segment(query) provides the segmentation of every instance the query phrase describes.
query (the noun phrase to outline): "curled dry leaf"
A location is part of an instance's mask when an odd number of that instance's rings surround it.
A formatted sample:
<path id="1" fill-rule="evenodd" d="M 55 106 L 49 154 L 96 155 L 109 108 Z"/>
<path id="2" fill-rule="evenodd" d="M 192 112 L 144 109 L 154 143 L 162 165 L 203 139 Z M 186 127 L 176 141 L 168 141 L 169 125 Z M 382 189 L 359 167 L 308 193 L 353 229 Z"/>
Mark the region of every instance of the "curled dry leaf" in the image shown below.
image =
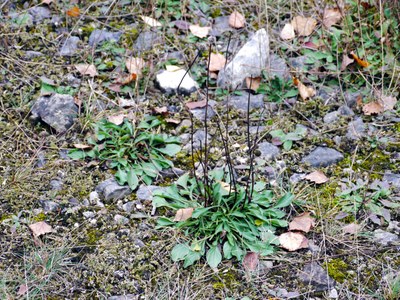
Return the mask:
<path id="1" fill-rule="evenodd" d="M 125 64 L 130 74 L 133 74 L 140 75 L 142 70 L 143 69 L 145 65 L 145 61 L 141 58 L 131 57 L 125 61 Z"/>
<path id="2" fill-rule="evenodd" d="M 203 101 L 189 102 L 188 102 L 185 104 L 188 109 L 192 109 L 201 108 L 205 107 L 207 105 L 207 101 L 205 100 L 201 100 Z"/>
<path id="3" fill-rule="evenodd" d="M 47 233 L 51 233 L 53 231 L 52 227 L 45 222 L 43 221 L 42 221 L 29 225 L 29 227 L 34 235 L 34 236 L 38 237 L 39 236 Z"/>
<path id="4" fill-rule="evenodd" d="M 315 223 L 314 218 L 311 217 L 309 212 L 305 212 L 295 217 L 289 224 L 289 230 L 293 231 L 294 230 L 302 231 L 307 233 L 308 232 L 315 226 Z"/>
<path id="5" fill-rule="evenodd" d="M 336 24 L 341 20 L 342 16 L 339 9 L 337 8 L 325 8 L 322 22 L 325 27 L 329 29 L 332 26 Z"/>
<path id="6" fill-rule="evenodd" d="M 250 78 L 252 77 L 246 77 L 246 84 L 247 88 L 252 90 L 255 91 L 259 88 L 261 81 L 261 77 L 256 77 Z"/>
<path id="7" fill-rule="evenodd" d="M 283 28 L 280 34 L 281 39 L 286 40 L 290 40 L 294 38 L 295 36 L 294 28 L 293 28 L 292 24 L 288 23 L 283 27 Z"/>
<path id="8" fill-rule="evenodd" d="M 299 249 L 306 248 L 308 248 L 308 240 L 303 234 L 299 233 L 292 232 L 288 232 L 280 235 L 279 238 L 280 245 L 285 249 L 289 251 L 295 251 Z"/>
<path id="9" fill-rule="evenodd" d="M 305 179 L 309 180 L 317 184 L 321 184 L 326 182 L 330 179 L 321 171 L 317 170 L 305 176 Z"/>
<path id="10" fill-rule="evenodd" d="M 184 208 L 182 209 L 178 209 L 176 213 L 175 217 L 173 221 L 177 222 L 182 221 L 184 221 L 190 218 L 191 218 L 192 214 L 193 214 L 194 208 Z"/>
<path id="11" fill-rule="evenodd" d="M 383 96 L 381 97 L 381 101 L 383 104 L 383 109 L 384 111 L 391 110 L 394 108 L 397 102 L 397 99 L 393 96 Z"/>
<path id="12" fill-rule="evenodd" d="M 298 87 L 299 93 L 301 97 L 303 100 L 307 100 L 307 99 L 312 97 L 315 96 L 316 92 L 312 87 L 308 87 L 303 84 L 299 80 L 297 86 Z"/>
<path id="13" fill-rule="evenodd" d="M 153 107 L 153 111 L 157 114 L 167 114 L 168 112 L 168 108 L 165 106 L 161 107 Z"/>
<path id="14" fill-rule="evenodd" d="M 348 233 L 349 234 L 357 234 L 360 230 L 361 226 L 357 224 L 353 223 L 347 225 L 342 228 L 344 234 Z"/>
<path id="15" fill-rule="evenodd" d="M 210 62 L 209 71 L 213 72 L 218 71 L 224 68 L 225 66 L 226 61 L 225 56 L 219 53 L 211 53 L 210 58 Z"/>
<path id="16" fill-rule="evenodd" d="M 346 53 L 343 53 L 342 61 L 340 70 L 343 71 L 345 70 L 347 66 L 354 62 L 354 59 L 350 58 Z"/>
<path id="17" fill-rule="evenodd" d="M 316 26 L 317 22 L 316 20 L 312 18 L 308 18 L 301 16 L 296 16 L 291 22 L 291 24 L 296 32 L 297 32 L 298 36 L 309 36 L 314 30 Z"/>
<path id="18" fill-rule="evenodd" d="M 245 256 L 242 263 L 244 268 L 247 270 L 245 271 L 255 271 L 258 265 L 259 261 L 259 257 L 258 253 L 252 252 L 248 252 Z"/>
<path id="19" fill-rule="evenodd" d="M 384 110 L 384 108 L 382 104 L 378 101 L 373 101 L 375 102 L 370 102 L 364 105 L 363 105 L 362 109 L 364 114 L 366 115 L 370 115 L 382 113 Z"/>
<path id="20" fill-rule="evenodd" d="M 88 75 L 92 77 L 94 77 L 98 75 L 95 65 L 91 64 L 78 64 L 74 66 L 79 72 L 82 75 Z"/>
<path id="21" fill-rule="evenodd" d="M 364 68 L 364 67 L 368 67 L 369 65 L 369 63 L 365 60 L 360 59 L 353 51 L 351 52 L 350 52 L 349 56 L 355 60 L 358 65 Z"/>
<path id="22" fill-rule="evenodd" d="M 75 148 L 80 149 L 88 149 L 93 147 L 91 145 L 81 144 L 73 144 Z"/>
<path id="23" fill-rule="evenodd" d="M 244 16 L 238 12 L 236 11 L 234 11 L 229 17 L 229 21 L 228 21 L 230 26 L 237 29 L 239 28 L 243 28 L 245 25 L 246 21 Z"/>
<path id="24" fill-rule="evenodd" d="M 116 125 L 121 125 L 123 123 L 125 116 L 124 114 L 118 114 L 120 115 L 116 115 L 108 116 L 107 119 L 108 121 Z"/>
<path id="25" fill-rule="evenodd" d="M 141 18 L 145 23 L 151 27 L 160 27 L 163 25 L 160 22 L 153 18 L 146 16 L 141 16 Z"/>
<path id="26" fill-rule="evenodd" d="M 66 11 L 66 14 L 71 17 L 78 17 L 80 14 L 80 9 L 76 6 L 75 6 L 70 9 Z"/>
<path id="27" fill-rule="evenodd" d="M 200 38 L 204 38 L 208 36 L 210 29 L 211 31 L 211 27 L 202 27 L 198 25 L 190 25 L 189 30 L 190 28 L 191 33 L 195 36 Z"/>

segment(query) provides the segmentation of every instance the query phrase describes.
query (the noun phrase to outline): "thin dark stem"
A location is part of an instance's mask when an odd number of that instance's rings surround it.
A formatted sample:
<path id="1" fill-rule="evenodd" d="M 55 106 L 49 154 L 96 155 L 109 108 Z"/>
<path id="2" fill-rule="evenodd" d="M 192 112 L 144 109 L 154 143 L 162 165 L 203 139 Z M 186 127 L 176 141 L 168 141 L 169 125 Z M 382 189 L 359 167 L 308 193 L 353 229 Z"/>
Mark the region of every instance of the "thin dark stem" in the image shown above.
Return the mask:
<path id="1" fill-rule="evenodd" d="M 198 51 L 195 58 L 193 60 L 190 64 L 187 70 L 181 80 L 177 88 L 177 94 L 179 94 L 179 90 L 182 83 L 185 77 L 188 73 L 193 65 L 196 61 L 199 56 L 203 53 L 201 52 L 203 51 L 199 50 Z"/>
<path id="2" fill-rule="evenodd" d="M 246 132 L 247 138 L 246 136 L 247 140 L 248 153 L 250 157 L 249 178 L 246 184 L 246 194 L 248 201 L 248 203 L 251 203 L 252 190 L 249 191 L 250 182 L 253 187 L 254 176 L 253 171 L 253 156 L 254 150 L 251 144 L 250 135 L 250 101 L 251 95 L 252 94 L 248 93 L 247 106 L 247 134 Z M 251 75 L 250 80 L 250 86 L 251 88 L 253 78 Z"/>

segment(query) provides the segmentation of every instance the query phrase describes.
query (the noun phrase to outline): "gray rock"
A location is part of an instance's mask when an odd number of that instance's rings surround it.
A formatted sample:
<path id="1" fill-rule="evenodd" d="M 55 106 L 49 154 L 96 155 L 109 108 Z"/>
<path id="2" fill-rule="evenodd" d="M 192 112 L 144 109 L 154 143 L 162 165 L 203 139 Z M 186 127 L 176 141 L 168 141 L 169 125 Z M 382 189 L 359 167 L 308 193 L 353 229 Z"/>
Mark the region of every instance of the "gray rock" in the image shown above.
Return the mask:
<path id="1" fill-rule="evenodd" d="M 233 29 L 229 24 L 229 16 L 219 16 L 214 19 L 214 23 L 210 32 L 210 35 L 217 37 L 228 31 L 232 31 Z"/>
<path id="2" fill-rule="evenodd" d="M 94 205 L 100 200 L 99 195 L 97 191 L 92 191 L 89 195 L 89 202 L 93 205 Z"/>
<path id="3" fill-rule="evenodd" d="M 289 58 L 289 65 L 293 68 L 301 70 L 306 70 L 307 68 L 307 66 L 305 66 L 309 63 L 306 63 L 306 62 L 308 58 L 305 56 L 297 56 L 299 57 Z"/>
<path id="4" fill-rule="evenodd" d="M 78 108 L 74 102 L 74 99 L 71 95 L 55 94 L 50 96 L 43 96 L 38 99 L 35 103 L 32 108 L 31 115 L 31 119 L 35 121 L 39 121 L 40 120 L 46 123 L 59 133 L 64 132 L 70 128 L 74 124 L 74 119 L 78 113 Z"/>
<path id="5" fill-rule="evenodd" d="M 354 115 L 354 111 L 349 107 L 347 105 L 343 105 L 339 107 L 338 112 L 341 116 L 352 116 Z"/>
<path id="6" fill-rule="evenodd" d="M 182 69 L 175 71 L 171 71 L 163 70 L 156 75 L 155 83 L 158 88 L 164 93 L 168 95 L 179 94 L 188 95 L 194 92 L 198 89 L 198 85 L 196 81 L 193 80 L 189 73 Z"/>
<path id="7" fill-rule="evenodd" d="M 148 31 L 144 31 L 139 34 L 139 35 L 135 41 L 134 45 L 133 46 L 134 50 L 135 50 L 140 53 L 141 52 L 151 50 L 154 46 L 158 44 L 162 44 L 164 41 L 163 36 L 158 32 Z"/>
<path id="8" fill-rule="evenodd" d="M 267 161 L 276 158 L 280 153 L 280 151 L 278 147 L 268 142 L 263 142 L 259 144 L 258 145 L 258 149 L 261 153 L 260 158 L 261 158 Z"/>
<path id="9" fill-rule="evenodd" d="M 346 105 L 351 108 L 352 107 L 354 107 L 356 105 L 357 99 L 360 95 L 360 92 L 345 92 L 344 94 L 344 98 L 346 102 Z"/>
<path id="10" fill-rule="evenodd" d="M 386 172 L 382 180 L 385 181 L 389 182 L 392 186 L 394 186 L 398 188 L 400 188 L 400 174 L 397 174 Z"/>
<path id="11" fill-rule="evenodd" d="M 178 177 L 184 174 L 185 172 L 184 170 L 177 168 L 174 167 L 174 168 L 165 169 L 160 171 L 159 174 L 164 178 L 171 178 Z"/>
<path id="12" fill-rule="evenodd" d="M 66 80 L 68 84 L 69 85 L 76 88 L 80 86 L 81 82 L 81 79 L 75 77 L 71 74 L 69 74 L 66 76 Z"/>
<path id="13" fill-rule="evenodd" d="M 129 219 L 121 215 L 117 214 L 114 216 L 114 220 L 116 224 L 121 225 L 125 225 L 129 223 Z"/>
<path id="14" fill-rule="evenodd" d="M 283 79 L 286 79 L 290 78 L 290 71 L 284 59 L 275 54 L 270 54 L 270 59 L 268 71 L 271 77 L 279 77 Z"/>
<path id="15" fill-rule="evenodd" d="M 135 300 L 139 299 L 139 297 L 133 294 L 127 294 L 125 295 L 119 295 L 108 297 L 108 299 L 106 300 Z"/>
<path id="16" fill-rule="evenodd" d="M 45 154 L 43 152 L 39 152 L 37 156 L 37 158 L 36 167 L 41 168 L 41 167 L 45 166 L 46 162 Z"/>
<path id="17" fill-rule="evenodd" d="M 43 56 L 43 53 L 36 51 L 26 51 L 25 54 L 25 58 L 27 59 L 31 59 L 37 57 Z"/>
<path id="18" fill-rule="evenodd" d="M 117 181 L 113 178 L 104 181 L 99 184 L 95 189 L 97 193 L 101 196 L 107 201 L 120 199 L 128 195 L 132 192 L 130 188 L 127 186 L 123 186 L 119 185 Z"/>
<path id="19" fill-rule="evenodd" d="M 129 201 L 131 202 L 126 202 L 128 203 L 123 204 L 122 208 L 125 212 L 129 213 L 133 211 L 135 204 L 133 201 Z"/>
<path id="20" fill-rule="evenodd" d="M 40 22 L 45 19 L 50 18 L 51 18 L 51 12 L 49 9 L 49 8 L 42 6 L 36 6 L 29 9 L 28 12 L 33 18 L 33 21 L 36 23 Z"/>
<path id="21" fill-rule="evenodd" d="M 268 68 L 269 50 L 269 37 L 265 29 L 259 29 L 239 51 L 232 60 L 227 64 L 226 68 L 219 72 L 217 82 L 218 86 L 225 88 L 230 88 L 234 89 L 239 86 L 241 86 L 246 77 L 259 77 L 262 70 Z"/>
<path id="22" fill-rule="evenodd" d="M 79 206 L 80 204 L 78 200 L 79 199 L 74 198 L 70 198 L 68 201 L 71 207 L 72 206 Z"/>
<path id="23" fill-rule="evenodd" d="M 193 149 L 198 149 L 202 147 L 204 147 L 205 143 L 205 132 L 206 131 L 198 129 L 193 135 Z M 183 145 L 186 145 L 183 147 L 185 151 L 186 150 L 190 151 L 192 146 L 191 143 L 191 134 L 187 133 L 180 136 Z M 211 142 L 211 137 L 208 133 L 207 136 L 207 142 Z"/>
<path id="24" fill-rule="evenodd" d="M 39 202 L 45 212 L 54 212 L 58 210 L 59 210 L 60 206 L 59 204 L 53 201 L 47 200 L 39 200 Z"/>
<path id="25" fill-rule="evenodd" d="M 325 122 L 323 123 L 329 124 L 334 122 L 338 120 L 339 119 L 339 115 L 338 111 L 333 111 L 328 113 L 324 116 L 323 121 Z"/>
<path id="26" fill-rule="evenodd" d="M 289 181 L 291 184 L 295 184 L 301 181 L 303 181 L 306 175 L 307 174 L 295 173 L 294 174 L 290 176 Z"/>
<path id="27" fill-rule="evenodd" d="M 91 219 L 95 217 L 95 213 L 91 211 L 85 211 L 81 214 L 87 219 Z"/>
<path id="28" fill-rule="evenodd" d="M 89 44 L 91 47 L 96 46 L 100 44 L 105 41 L 111 41 L 118 42 L 120 37 L 122 34 L 122 32 L 109 32 L 103 29 L 104 30 L 95 29 L 97 30 L 92 31 L 92 32 L 89 38 Z"/>
<path id="29" fill-rule="evenodd" d="M 337 162 L 343 159 L 344 158 L 342 154 L 336 150 L 331 148 L 325 147 L 318 147 L 315 149 L 308 155 L 302 159 L 302 163 L 307 163 L 314 167 L 323 167 L 328 166 Z"/>
<path id="30" fill-rule="evenodd" d="M 13 21 L 11 24 L 12 27 L 27 26 L 29 27 L 33 25 L 33 21 L 34 19 L 32 15 L 26 12 L 27 13 L 23 13 L 19 14 L 14 12 L 10 12 L 8 15 Z"/>
<path id="31" fill-rule="evenodd" d="M 321 86 L 317 91 L 317 95 L 315 96 L 322 98 L 323 102 L 324 100 L 325 106 L 329 101 L 337 99 L 338 94 L 338 89 L 335 89 L 331 87 L 325 86 Z"/>
<path id="32" fill-rule="evenodd" d="M 198 108 L 190 110 L 194 118 L 198 119 L 199 121 L 204 122 L 207 120 L 209 120 L 215 116 L 216 114 L 212 106 L 210 105 L 208 105 L 207 110 L 207 112 L 205 107 L 201 108 Z M 207 114 L 207 117 L 206 115 Z"/>
<path id="33" fill-rule="evenodd" d="M 50 182 L 51 189 L 57 191 L 58 191 L 62 190 L 63 184 L 62 180 L 58 179 L 52 179 Z"/>
<path id="34" fill-rule="evenodd" d="M 59 51 L 59 55 L 62 56 L 74 56 L 78 48 L 78 44 L 80 40 L 79 37 L 73 36 L 71 36 L 65 40 L 60 50 Z"/>
<path id="35" fill-rule="evenodd" d="M 264 104 L 263 97 L 264 99 L 264 95 L 260 94 L 256 95 L 251 95 L 250 93 L 250 98 L 249 97 L 249 93 L 243 91 L 242 95 L 235 95 L 230 98 L 227 100 L 230 106 L 232 106 L 239 110 L 246 112 L 247 112 L 248 108 L 248 100 L 250 99 L 250 104 L 249 106 L 251 111 L 255 109 L 263 108 Z"/>
<path id="36" fill-rule="evenodd" d="M 329 290 L 334 287 L 336 283 L 318 263 L 312 262 L 304 266 L 303 270 L 299 272 L 299 278 L 304 284 L 308 284 L 313 286 L 317 292 Z"/>
<path id="37" fill-rule="evenodd" d="M 148 186 L 141 184 L 143 185 L 140 185 L 136 193 L 137 199 L 141 201 L 152 200 L 153 196 L 152 195 L 154 191 L 159 190 L 164 190 L 167 188 L 152 185 Z"/>
<path id="38" fill-rule="evenodd" d="M 348 124 L 347 133 L 346 132 L 346 137 L 351 140 L 358 140 L 366 136 L 366 130 L 367 130 L 366 126 L 361 118 L 358 118 Z"/>
<path id="39" fill-rule="evenodd" d="M 398 235 L 393 233 L 387 232 L 380 229 L 378 229 L 373 232 L 373 241 L 381 245 L 385 246 L 395 243 L 400 242 L 400 239 Z"/>

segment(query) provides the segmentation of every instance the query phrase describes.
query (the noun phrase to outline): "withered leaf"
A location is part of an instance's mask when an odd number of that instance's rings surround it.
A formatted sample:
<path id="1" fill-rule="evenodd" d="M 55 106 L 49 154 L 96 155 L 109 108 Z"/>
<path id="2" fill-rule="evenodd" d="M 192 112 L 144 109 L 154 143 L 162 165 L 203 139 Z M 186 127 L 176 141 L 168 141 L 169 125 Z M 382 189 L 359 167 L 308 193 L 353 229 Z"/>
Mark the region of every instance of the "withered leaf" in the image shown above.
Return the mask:
<path id="1" fill-rule="evenodd" d="M 123 123 L 125 116 L 124 114 L 121 114 L 117 115 L 112 115 L 107 117 L 107 120 L 112 123 L 116 125 L 121 125 Z"/>
<path id="2" fill-rule="evenodd" d="M 290 40 L 294 38 L 295 36 L 294 28 L 293 28 L 292 24 L 289 23 L 285 24 L 285 25 L 280 33 L 280 35 L 281 39 L 286 40 Z"/>
<path id="3" fill-rule="evenodd" d="M 370 102 L 364 105 L 363 105 L 362 109 L 365 115 L 370 115 L 382 113 L 384 110 L 383 105 L 378 101 L 373 101 L 375 102 Z"/>
<path id="4" fill-rule="evenodd" d="M 91 64 L 78 64 L 74 66 L 79 72 L 82 75 L 88 75 L 92 77 L 94 77 L 98 75 L 95 65 Z"/>
<path id="5" fill-rule="evenodd" d="M 53 231 L 52 227 L 45 222 L 43 221 L 42 221 L 29 225 L 29 227 L 34 235 L 34 236 L 38 237 L 39 236 L 47 233 L 51 233 Z"/>
<path id="6" fill-rule="evenodd" d="M 247 253 L 244 258 L 242 263 L 244 268 L 248 271 L 255 271 L 258 265 L 259 261 L 259 257 L 258 253 L 252 252 L 247 252 Z"/>
<path id="7" fill-rule="evenodd" d="M 163 25 L 160 22 L 153 18 L 146 16 L 141 16 L 141 18 L 145 23 L 151 27 L 160 27 Z"/>
<path id="8" fill-rule="evenodd" d="M 305 212 L 295 217 L 289 224 L 289 230 L 293 231 L 294 230 L 302 231 L 307 233 L 308 232 L 315 226 L 315 223 L 314 218 L 311 217 L 309 212 Z"/>
<path id="9" fill-rule="evenodd" d="M 182 221 L 184 221 L 190 218 L 191 218 L 192 214 L 193 214 L 194 208 L 185 208 L 181 209 L 178 209 L 175 216 L 173 221 L 177 222 Z"/>
<path id="10" fill-rule="evenodd" d="M 317 24 L 316 20 L 312 18 L 308 18 L 301 16 L 296 16 L 291 22 L 291 24 L 296 32 L 297 32 L 298 36 L 309 36 L 314 30 Z"/>
<path id="11" fill-rule="evenodd" d="M 324 26 L 328 29 L 332 26 L 336 24 L 341 20 L 342 16 L 339 9 L 337 8 L 325 8 L 322 22 Z"/>
<path id="12" fill-rule="evenodd" d="M 205 100 L 201 100 L 203 101 L 188 102 L 185 104 L 188 109 L 192 109 L 201 108 L 205 107 L 207 105 L 207 101 Z"/>
<path id="13" fill-rule="evenodd" d="M 230 26 L 237 29 L 239 28 L 243 28 L 245 25 L 246 21 L 244 16 L 238 12 L 236 11 L 234 11 L 229 17 L 229 21 L 228 21 Z"/>
<path id="14" fill-rule="evenodd" d="M 202 27 L 198 25 L 190 25 L 189 30 L 190 28 L 191 33 L 195 36 L 200 38 L 204 38 L 208 36 L 210 29 L 211 31 L 211 27 Z"/>
<path id="15" fill-rule="evenodd" d="M 302 248 L 307 248 L 308 246 L 308 240 L 303 234 L 299 233 L 292 232 L 288 232 L 280 235 L 279 238 L 280 245 L 285 249 L 289 251 L 295 251 Z"/>
<path id="16" fill-rule="evenodd" d="M 223 54 L 217 53 L 211 53 L 210 58 L 210 60 L 209 71 L 213 72 L 218 71 L 224 68 L 226 61 L 225 57 Z"/>
<path id="17" fill-rule="evenodd" d="M 326 182 L 330 179 L 321 171 L 317 170 L 305 176 L 305 179 L 309 180 L 317 184 L 321 184 Z"/>

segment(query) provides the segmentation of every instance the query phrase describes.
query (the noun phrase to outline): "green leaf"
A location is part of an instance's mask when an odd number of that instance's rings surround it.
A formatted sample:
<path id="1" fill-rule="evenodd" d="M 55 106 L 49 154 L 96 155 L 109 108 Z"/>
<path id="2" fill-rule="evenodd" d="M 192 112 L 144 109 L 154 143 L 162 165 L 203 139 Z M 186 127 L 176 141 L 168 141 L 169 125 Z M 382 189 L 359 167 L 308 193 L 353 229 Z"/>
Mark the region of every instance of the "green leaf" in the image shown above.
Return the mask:
<path id="1" fill-rule="evenodd" d="M 205 208 L 196 208 L 193 213 L 192 216 L 192 218 L 198 218 L 203 216 L 213 207 L 209 207 Z"/>
<path id="2" fill-rule="evenodd" d="M 176 144 L 168 144 L 163 148 L 158 148 L 157 150 L 162 153 L 170 156 L 174 156 L 181 150 L 181 146 Z"/>
<path id="3" fill-rule="evenodd" d="M 164 217 L 160 217 L 157 221 L 157 226 L 161 228 L 161 227 L 168 226 L 172 226 L 176 224 L 173 220 L 172 222 L 169 218 Z"/>
<path id="4" fill-rule="evenodd" d="M 223 248 L 224 258 L 229 259 L 233 258 L 232 257 L 232 251 L 233 247 L 231 245 L 227 240 L 224 244 Z"/>
<path id="5" fill-rule="evenodd" d="M 289 206 L 294 198 L 294 195 L 290 193 L 287 193 L 279 199 L 274 207 L 275 208 L 281 208 Z"/>
<path id="6" fill-rule="evenodd" d="M 115 177 L 117 181 L 120 185 L 124 185 L 127 181 L 127 172 L 123 170 L 120 169 L 116 172 Z"/>
<path id="7" fill-rule="evenodd" d="M 78 149 L 80 150 L 72 150 L 68 152 L 68 157 L 72 159 L 83 159 L 87 156 L 86 155 L 85 151 Z"/>
<path id="8" fill-rule="evenodd" d="M 218 247 L 216 246 L 212 246 L 208 251 L 206 255 L 206 258 L 207 262 L 211 268 L 216 268 L 222 260 L 222 256 L 220 251 Z"/>
<path id="9" fill-rule="evenodd" d="M 186 173 L 181 176 L 180 176 L 176 182 L 176 184 L 181 186 L 182 187 L 186 189 L 187 188 L 188 178 L 189 180 L 189 175 L 190 174 Z"/>
<path id="10" fill-rule="evenodd" d="M 127 174 L 127 180 L 128 184 L 131 189 L 131 190 L 135 190 L 137 188 L 138 184 L 138 178 L 133 168 L 130 168 Z"/>
<path id="11" fill-rule="evenodd" d="M 185 257 L 189 254 L 190 250 L 190 248 L 188 245 L 184 244 L 179 244 L 175 245 L 171 252 L 171 258 L 174 262 L 185 259 Z"/>
<path id="12" fill-rule="evenodd" d="M 201 253 L 199 252 L 194 251 L 190 251 L 186 257 L 185 256 L 184 263 L 184 268 L 188 267 L 188 266 L 192 265 L 201 258 Z"/>
<path id="13" fill-rule="evenodd" d="M 283 95 L 284 98 L 289 98 L 296 97 L 298 95 L 298 91 L 297 89 L 293 89 L 291 90 L 290 90 Z"/>
<path id="14" fill-rule="evenodd" d="M 292 140 L 288 140 L 283 143 L 283 148 L 287 151 L 288 151 L 292 148 L 293 142 Z"/>
<path id="15" fill-rule="evenodd" d="M 271 226 L 272 225 L 276 227 L 286 227 L 288 226 L 288 222 L 285 220 L 274 219 L 270 219 Z"/>

